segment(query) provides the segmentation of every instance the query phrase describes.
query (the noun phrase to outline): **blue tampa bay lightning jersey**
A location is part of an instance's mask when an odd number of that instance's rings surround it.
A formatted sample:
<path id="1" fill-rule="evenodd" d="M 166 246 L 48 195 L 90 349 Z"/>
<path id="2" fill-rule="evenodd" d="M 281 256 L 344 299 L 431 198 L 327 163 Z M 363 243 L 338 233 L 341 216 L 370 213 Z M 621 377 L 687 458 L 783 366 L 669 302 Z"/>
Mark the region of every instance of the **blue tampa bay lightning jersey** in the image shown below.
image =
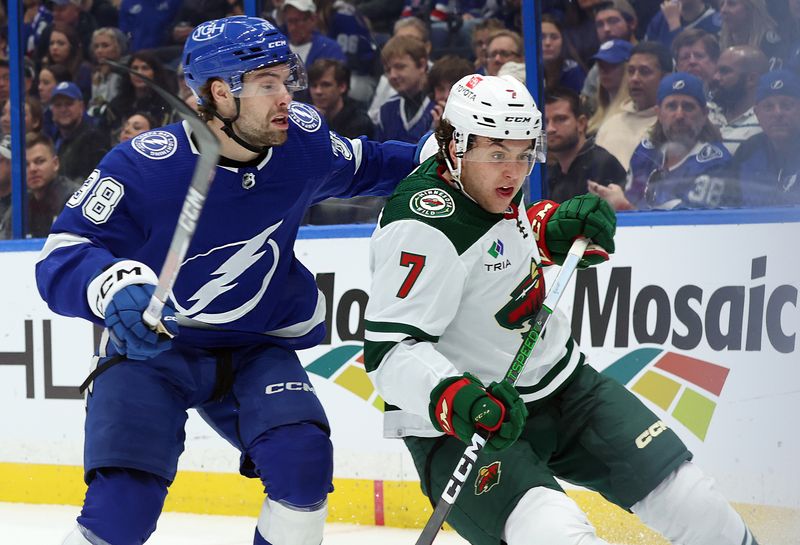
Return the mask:
<path id="1" fill-rule="evenodd" d="M 721 143 L 697 143 L 682 161 L 668 169 L 664 165 L 664 153 L 646 138 L 639 144 L 631 158 L 629 180 L 625 193 L 629 201 L 638 208 L 668 209 L 677 208 L 710 208 L 735 205 L 736 193 L 726 177 L 725 170 L 731 159 L 731 155 Z"/>
<path id="2" fill-rule="evenodd" d="M 286 144 L 270 148 L 260 164 L 235 168 L 219 165 L 171 297 L 179 313 L 180 334 L 174 341 L 200 346 L 235 346 L 263 341 L 297 349 L 316 345 L 324 336 L 325 301 L 311 274 L 294 255 L 293 246 L 306 208 L 329 197 L 345 198 L 357 195 L 388 195 L 415 165 L 413 145 L 397 142 L 376 143 L 365 139 L 346 139 L 331 131 L 313 107 L 293 101 L 289 108 L 290 124 Z M 52 310 L 62 315 L 83 317 L 102 326 L 103 321 L 87 302 L 87 286 L 96 275 L 122 259 L 142 262 L 156 272 L 161 270 L 192 175 L 198 154 L 187 123 L 176 123 L 142 134 L 110 151 L 68 203 L 55 223 L 35 269 L 39 291 Z"/>

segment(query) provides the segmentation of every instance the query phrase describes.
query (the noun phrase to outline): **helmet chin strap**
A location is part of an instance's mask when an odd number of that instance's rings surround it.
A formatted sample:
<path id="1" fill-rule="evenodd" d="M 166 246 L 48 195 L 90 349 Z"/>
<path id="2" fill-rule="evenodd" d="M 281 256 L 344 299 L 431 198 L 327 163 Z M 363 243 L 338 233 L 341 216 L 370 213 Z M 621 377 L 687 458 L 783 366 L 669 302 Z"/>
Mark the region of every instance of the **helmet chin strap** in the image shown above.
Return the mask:
<path id="1" fill-rule="evenodd" d="M 223 123 L 222 131 L 229 137 L 242 147 L 257 154 L 261 154 L 265 153 L 269 150 L 270 146 L 256 146 L 249 143 L 236 134 L 233 128 L 232 123 L 236 121 L 240 114 L 240 100 L 238 97 L 234 97 L 236 108 L 236 115 L 232 118 L 226 118 L 221 116 L 215 108 L 211 107 L 210 109 L 213 115 Z"/>

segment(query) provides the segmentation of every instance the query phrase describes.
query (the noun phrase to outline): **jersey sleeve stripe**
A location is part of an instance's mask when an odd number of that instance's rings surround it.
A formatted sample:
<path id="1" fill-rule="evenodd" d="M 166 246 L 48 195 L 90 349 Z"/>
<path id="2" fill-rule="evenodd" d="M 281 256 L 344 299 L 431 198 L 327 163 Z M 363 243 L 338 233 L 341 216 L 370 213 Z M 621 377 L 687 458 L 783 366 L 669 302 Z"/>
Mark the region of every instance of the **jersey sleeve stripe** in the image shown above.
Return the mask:
<path id="1" fill-rule="evenodd" d="M 380 365 L 387 353 L 399 343 L 395 342 L 373 342 L 366 340 L 364 347 L 364 361 L 366 373 L 369 373 L 376 370 Z"/>
<path id="2" fill-rule="evenodd" d="M 86 243 L 91 245 L 91 241 L 87 238 L 70 233 L 64 232 L 49 235 L 45 242 L 45 243 L 37 260 L 40 262 L 47 258 L 52 252 L 58 249 Z"/>
<path id="3" fill-rule="evenodd" d="M 362 140 L 355 138 L 357 139 L 348 139 L 351 145 L 353 150 L 354 160 L 354 173 L 357 173 L 359 169 L 362 162 L 363 149 L 362 148 Z"/>
<path id="4" fill-rule="evenodd" d="M 416 327 L 411 325 L 393 322 L 376 322 L 365 319 L 365 330 L 377 333 L 404 333 L 406 336 L 416 338 L 420 340 L 435 343 L 439 340 L 438 336 L 431 335 Z"/>

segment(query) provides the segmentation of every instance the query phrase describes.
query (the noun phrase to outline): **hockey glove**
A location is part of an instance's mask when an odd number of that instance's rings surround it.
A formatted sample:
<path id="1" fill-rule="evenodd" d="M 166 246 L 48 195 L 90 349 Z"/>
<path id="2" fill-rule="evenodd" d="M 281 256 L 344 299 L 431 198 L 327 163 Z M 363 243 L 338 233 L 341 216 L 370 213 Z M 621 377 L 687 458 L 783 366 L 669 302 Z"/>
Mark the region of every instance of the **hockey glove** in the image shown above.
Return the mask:
<path id="1" fill-rule="evenodd" d="M 143 313 L 147 308 L 156 286 L 149 284 L 131 284 L 116 292 L 105 310 L 105 323 L 110 333 L 110 338 L 118 351 L 133 360 L 144 360 L 152 358 L 171 347 L 171 340 L 165 335 L 159 335 L 143 321 Z M 178 335 L 178 327 L 174 308 L 168 300 L 163 309 L 161 321 L 172 336 Z"/>
<path id="2" fill-rule="evenodd" d="M 573 241 L 580 236 L 588 237 L 591 241 L 579 264 L 580 269 L 599 264 L 609 259 L 609 255 L 615 251 L 614 237 L 616 226 L 616 216 L 614 211 L 606 201 L 593 194 L 584 194 L 565 201 L 559 205 L 552 201 L 541 201 L 530 207 L 527 211 L 544 265 L 562 264 Z"/>
<path id="3" fill-rule="evenodd" d="M 446 378 L 431 391 L 429 410 L 431 421 L 436 429 L 468 443 L 475 431 L 486 430 L 491 434 L 484 448 L 485 452 L 495 452 L 507 448 L 517 440 L 523 430 L 528 413 L 524 403 L 513 386 L 506 383 L 492 383 L 487 391 L 478 379 L 466 372 L 463 376 Z"/>

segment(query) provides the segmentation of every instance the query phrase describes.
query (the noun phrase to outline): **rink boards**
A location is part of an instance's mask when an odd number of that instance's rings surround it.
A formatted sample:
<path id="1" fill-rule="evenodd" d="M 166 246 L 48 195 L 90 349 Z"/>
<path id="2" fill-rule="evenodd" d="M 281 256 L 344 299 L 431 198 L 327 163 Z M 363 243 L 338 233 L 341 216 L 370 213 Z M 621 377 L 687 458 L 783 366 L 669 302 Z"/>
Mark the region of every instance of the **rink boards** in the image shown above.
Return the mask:
<path id="1" fill-rule="evenodd" d="M 610 263 L 578 274 L 562 300 L 562 308 L 571 315 L 575 336 L 594 367 L 624 383 L 685 440 L 697 460 L 748 519 L 800 529 L 800 443 L 794 422 L 800 408 L 800 361 L 798 357 L 800 258 L 794 245 L 800 237 L 800 224 L 795 220 L 772 223 L 762 215 L 762 223 L 640 226 L 629 220 L 617 233 L 617 252 Z M 87 373 L 95 332 L 87 322 L 55 316 L 38 297 L 32 273 L 41 241 L 0 242 L 0 261 L 4 281 L 0 287 L 0 407 L 3 415 L 0 448 L 0 501 L 81 504 L 84 489 L 81 478 L 83 403 L 75 391 Z M 418 478 L 401 442 L 381 438 L 383 404 L 363 370 L 363 312 L 369 292 L 368 227 L 305 230 L 295 252 L 314 274 L 328 300 L 330 340 L 300 356 L 329 415 L 335 451 L 335 492 L 331 497 L 331 520 L 410 527 L 423 525 L 431 508 L 419 492 Z M 237 476 L 237 453 L 191 412 L 179 474 L 167 501 L 168 510 L 225 514 L 257 514 L 261 499 L 261 484 Z M 643 536 L 632 518 L 588 491 L 570 491 L 610 540 L 634 543 Z"/>

